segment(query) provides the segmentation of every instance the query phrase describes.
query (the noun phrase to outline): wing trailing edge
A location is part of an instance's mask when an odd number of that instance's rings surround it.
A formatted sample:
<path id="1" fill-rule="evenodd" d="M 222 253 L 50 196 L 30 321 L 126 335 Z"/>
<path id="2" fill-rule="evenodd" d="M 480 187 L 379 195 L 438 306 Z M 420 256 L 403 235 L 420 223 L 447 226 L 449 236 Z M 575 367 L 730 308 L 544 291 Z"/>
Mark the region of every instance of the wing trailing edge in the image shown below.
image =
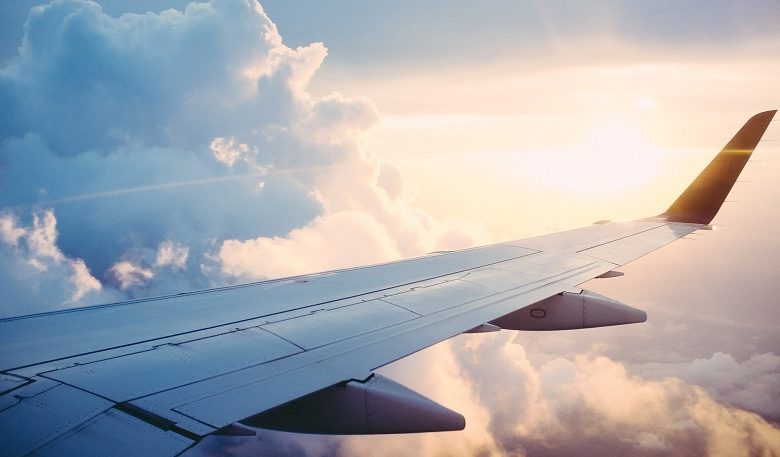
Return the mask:
<path id="1" fill-rule="evenodd" d="M 709 224 L 719 210 L 755 148 L 775 114 L 777 110 L 772 110 L 759 113 L 750 118 L 709 164 L 664 213 L 658 216 L 670 222 Z"/>

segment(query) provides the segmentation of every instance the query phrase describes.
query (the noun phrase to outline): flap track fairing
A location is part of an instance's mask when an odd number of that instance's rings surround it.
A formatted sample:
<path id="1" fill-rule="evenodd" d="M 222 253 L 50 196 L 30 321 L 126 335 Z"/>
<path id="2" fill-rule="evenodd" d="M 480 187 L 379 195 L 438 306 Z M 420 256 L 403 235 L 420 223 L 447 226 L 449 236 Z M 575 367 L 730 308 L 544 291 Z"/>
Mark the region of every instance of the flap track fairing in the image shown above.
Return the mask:
<path id="1" fill-rule="evenodd" d="M 515 311 L 490 322 L 504 329 L 538 331 L 588 328 L 646 322 L 647 316 L 645 312 L 606 297 L 582 289 L 579 293 L 563 292 Z"/>
<path id="2" fill-rule="evenodd" d="M 241 421 L 245 425 L 282 431 L 317 434 L 381 434 L 410 433 L 463 430 L 466 421 L 463 416 L 383 376 L 375 374 L 364 381 L 352 381 L 332 386 L 276 408 Z"/>

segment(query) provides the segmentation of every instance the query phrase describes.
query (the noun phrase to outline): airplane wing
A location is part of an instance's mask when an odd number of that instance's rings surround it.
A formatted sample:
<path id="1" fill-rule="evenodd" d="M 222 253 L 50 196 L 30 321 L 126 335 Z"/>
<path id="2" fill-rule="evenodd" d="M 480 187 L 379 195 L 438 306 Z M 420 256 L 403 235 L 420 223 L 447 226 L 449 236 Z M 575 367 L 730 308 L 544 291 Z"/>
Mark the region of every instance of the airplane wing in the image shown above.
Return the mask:
<path id="1" fill-rule="evenodd" d="M 616 268 L 697 230 L 707 229 L 776 111 L 755 114 L 673 204 L 659 216 L 635 221 L 605 223 L 560 233 L 388 263 L 223 288 L 4 319 L 0 320 L 0 454 L 5 456 L 42 455 L 90 455 L 167 456 L 180 454 L 207 435 L 252 435 L 252 426 L 299 432 L 343 434 L 416 432 L 463 429 L 464 417 L 373 371 L 377 368 L 459 334 L 503 329 L 546 330 L 583 328 L 645 321 L 646 313 L 605 297 L 576 288 L 592 278 L 614 276 Z"/>

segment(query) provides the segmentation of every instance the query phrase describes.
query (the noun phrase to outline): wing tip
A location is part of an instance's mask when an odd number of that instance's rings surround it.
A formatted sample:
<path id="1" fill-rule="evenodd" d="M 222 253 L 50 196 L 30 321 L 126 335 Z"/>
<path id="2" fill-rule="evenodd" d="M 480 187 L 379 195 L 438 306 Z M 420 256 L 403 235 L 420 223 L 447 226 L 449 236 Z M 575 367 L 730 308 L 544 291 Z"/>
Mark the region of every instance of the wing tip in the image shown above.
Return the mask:
<path id="1" fill-rule="evenodd" d="M 718 154 L 665 212 L 658 217 L 670 222 L 709 224 L 716 215 L 756 146 L 765 132 L 776 113 L 776 109 L 758 113 L 749 118 L 740 129 Z"/>

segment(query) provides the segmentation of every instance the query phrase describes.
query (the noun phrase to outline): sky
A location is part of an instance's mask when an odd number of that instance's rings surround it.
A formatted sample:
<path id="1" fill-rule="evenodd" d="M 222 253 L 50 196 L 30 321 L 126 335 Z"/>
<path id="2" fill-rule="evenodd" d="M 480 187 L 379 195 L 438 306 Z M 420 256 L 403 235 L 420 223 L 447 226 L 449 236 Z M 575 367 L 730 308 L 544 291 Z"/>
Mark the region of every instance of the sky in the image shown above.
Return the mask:
<path id="1" fill-rule="evenodd" d="M 475 7 L 473 2 L 311 2 L 222 0 L 190 5 L 186 1 L 92 2 L 72 0 L 38 6 L 38 0 L 0 3 L 0 260 L 0 316 L 9 316 L 384 261 L 572 228 L 597 222 L 660 214 L 750 115 L 779 106 L 780 5 L 773 1 L 655 2 L 493 2 Z M 595 455 L 780 455 L 780 316 L 776 267 L 780 244 L 780 124 L 773 122 L 716 220 L 717 229 L 683 239 L 623 268 L 626 276 L 590 281 L 582 286 L 649 312 L 645 324 L 568 332 L 462 335 L 381 369 L 382 373 L 467 416 L 463 432 L 377 437 L 325 437 L 262 431 L 255 439 L 208 438 L 188 455 Z"/>

